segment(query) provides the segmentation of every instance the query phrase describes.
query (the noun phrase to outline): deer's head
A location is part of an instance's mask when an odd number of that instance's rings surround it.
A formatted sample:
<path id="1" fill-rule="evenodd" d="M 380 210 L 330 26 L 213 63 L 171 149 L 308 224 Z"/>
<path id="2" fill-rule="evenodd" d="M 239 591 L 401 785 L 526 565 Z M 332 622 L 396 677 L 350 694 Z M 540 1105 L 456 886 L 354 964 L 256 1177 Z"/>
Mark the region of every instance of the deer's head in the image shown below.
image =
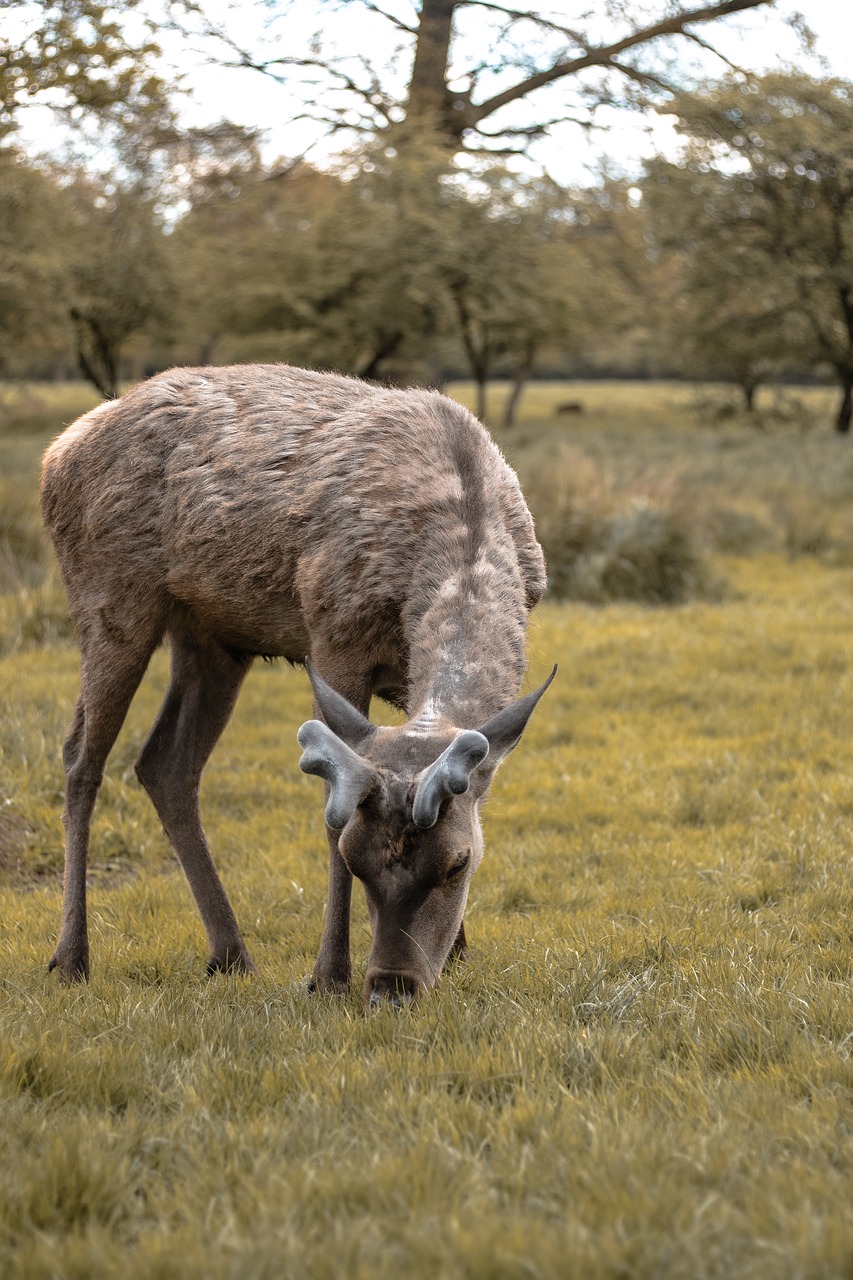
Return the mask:
<path id="1" fill-rule="evenodd" d="M 304 753 L 299 765 L 304 772 L 319 775 L 327 782 L 326 824 L 339 834 L 339 851 L 350 871 L 364 886 L 373 936 L 364 991 L 365 1006 L 372 1009 L 386 999 L 402 1005 L 436 984 L 459 931 L 472 877 L 484 855 L 479 807 L 498 766 L 520 740 L 531 713 L 556 672 L 543 685 L 476 728 L 458 728 L 439 716 L 425 733 L 422 726 L 376 727 L 309 667 L 316 703 L 324 719 L 305 722 L 297 734 Z"/>

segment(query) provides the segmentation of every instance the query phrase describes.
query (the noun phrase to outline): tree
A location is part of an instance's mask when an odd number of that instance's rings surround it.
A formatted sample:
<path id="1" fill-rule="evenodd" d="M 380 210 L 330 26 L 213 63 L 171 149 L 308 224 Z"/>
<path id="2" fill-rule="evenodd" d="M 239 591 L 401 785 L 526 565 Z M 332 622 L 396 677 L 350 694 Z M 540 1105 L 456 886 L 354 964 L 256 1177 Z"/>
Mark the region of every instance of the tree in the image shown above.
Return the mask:
<path id="1" fill-rule="evenodd" d="M 690 259 L 689 283 L 698 304 L 703 296 L 715 312 L 711 326 L 698 321 L 697 340 L 704 333 L 713 343 L 726 307 L 736 319 L 725 341 L 730 347 L 737 334 L 755 359 L 794 359 L 801 365 L 824 363 L 833 369 L 842 390 L 836 421 L 838 432 L 849 433 L 853 416 L 853 84 L 836 79 L 814 80 L 802 74 L 775 74 L 756 79 L 730 79 L 718 87 L 680 97 L 672 104 L 688 142 L 681 164 L 655 163 L 646 189 L 659 208 L 665 203 L 671 231 Z"/>
<path id="2" fill-rule="evenodd" d="M 157 322 L 162 328 L 169 314 L 170 278 L 168 243 L 151 202 L 137 188 L 58 166 L 28 164 L 12 146 L 0 147 L 0 367 L 5 372 L 45 372 L 77 362 L 82 373 L 106 396 L 117 395 L 120 355 L 129 338 Z"/>
<path id="3" fill-rule="evenodd" d="M 73 330 L 77 360 L 82 373 L 106 398 L 117 396 L 122 349 L 131 337 L 152 325 L 168 328 L 171 298 L 169 247 L 151 201 L 134 187 L 113 182 L 106 186 L 80 171 L 66 187 L 70 208 L 69 231 L 65 247 L 67 263 L 67 314 Z"/>
<path id="4" fill-rule="evenodd" d="M 447 208 L 448 249 L 441 271 L 442 284 L 451 298 L 460 337 L 476 387 L 476 413 L 485 417 L 487 383 L 498 365 L 513 369 L 513 383 L 505 410 L 505 425 L 512 425 L 522 392 L 544 344 L 568 341 L 577 321 L 577 261 L 573 253 L 565 193 L 546 181 L 523 182 L 498 166 L 483 171 L 477 184 L 459 183 L 453 188 Z"/>
<path id="5" fill-rule="evenodd" d="M 14 372 L 20 364 L 36 368 L 47 366 L 67 347 L 67 319 L 64 307 L 66 276 L 66 261 L 63 249 L 67 227 L 67 209 L 63 191 L 48 173 L 33 167 L 14 147 L 0 147 L 0 369 L 5 373 Z"/>
<path id="6" fill-rule="evenodd" d="M 334 23 L 314 35 L 306 48 L 294 53 L 293 3 L 266 5 L 267 20 L 257 46 L 212 19 L 200 0 L 183 0 L 191 27 L 225 50 L 220 60 L 233 67 L 252 69 L 304 91 L 306 116 L 325 123 L 331 132 L 381 133 L 408 118 L 428 121 L 452 151 L 461 147 L 507 154 L 521 151 L 559 123 L 591 124 L 596 106 L 647 104 L 678 90 L 670 56 L 675 43 L 714 53 L 705 35 L 697 31 L 742 12 L 771 4 L 773 0 L 712 0 L 703 4 L 659 0 L 653 8 L 636 0 L 609 0 L 601 12 L 577 2 L 575 13 L 556 17 L 496 0 L 409 0 L 401 13 L 374 0 L 348 0 L 328 5 L 330 12 L 362 10 L 365 47 L 337 53 L 332 46 Z M 380 23 L 394 34 L 397 44 L 392 69 L 378 67 L 370 47 L 370 34 Z M 241 32 L 247 29 L 245 7 L 240 9 Z"/>
<path id="7" fill-rule="evenodd" d="M 380 137 L 355 153 L 351 173 L 343 173 L 340 202 L 321 242 L 327 277 L 316 303 L 329 337 L 338 351 L 350 350 L 350 368 L 369 379 L 389 373 L 397 380 L 406 380 L 414 370 L 425 370 L 425 354 L 432 343 L 453 325 L 446 285 L 448 265 L 454 252 L 453 227 L 449 214 L 454 198 L 453 178 L 440 140 L 419 122 L 404 122 L 390 136 Z"/>
<path id="8" fill-rule="evenodd" d="M 789 281 L 782 273 L 769 273 L 766 261 L 740 237 L 737 222 L 729 234 L 718 220 L 708 225 L 707 201 L 697 200 L 691 167 L 678 168 L 657 160 L 649 164 L 642 192 L 649 223 L 649 253 L 664 268 L 656 290 L 662 333 L 671 364 L 696 379 L 729 381 L 742 391 L 746 413 L 753 414 L 757 387 L 780 374 L 787 364 L 803 366 L 803 334 L 792 318 L 797 303 Z M 708 194 L 713 184 L 710 175 L 703 174 L 703 186 Z M 717 175 L 717 181 L 725 187 L 731 175 Z M 724 198 L 719 193 L 714 207 Z"/>
<path id="9" fill-rule="evenodd" d="M 247 152 L 242 162 L 196 186 L 191 205 L 172 232 L 178 289 L 178 341 L 184 348 L 188 343 L 194 360 L 205 364 L 224 349 L 225 358 L 261 357 L 329 365 L 328 352 L 320 335 L 323 291 L 327 287 L 329 263 L 322 244 L 340 199 L 338 179 L 301 164 L 283 176 L 264 167 L 258 155 Z"/>
<path id="10" fill-rule="evenodd" d="M 282 176 L 258 162 L 200 189 L 172 235 L 182 300 L 181 340 L 204 362 L 216 348 L 221 358 L 270 357 L 394 380 L 427 379 L 466 358 L 478 389 L 478 412 L 484 413 L 487 381 L 500 369 L 513 371 L 513 387 L 506 407 L 510 424 L 524 386 L 542 353 L 580 352 L 603 333 L 622 333 L 648 311 L 642 262 L 640 216 L 624 183 L 605 183 L 594 193 L 565 193 L 544 179 L 523 181 L 494 165 L 476 177 L 453 170 L 440 139 L 408 122 L 400 127 L 395 148 L 383 137 L 348 157 L 345 173 L 320 172 L 303 163 Z"/>
<path id="11" fill-rule="evenodd" d="M 425 136 L 403 146 L 400 155 L 386 146 L 371 146 L 348 158 L 346 173 L 320 172 L 303 163 L 283 174 L 260 165 L 236 177 L 233 190 L 198 196 L 174 232 L 181 277 L 193 301 L 186 312 L 189 326 L 198 327 L 198 317 L 234 350 L 240 339 L 254 352 L 372 377 L 405 374 L 405 366 L 421 365 L 430 339 L 453 323 L 441 275 L 448 251 L 450 228 L 442 214 L 446 206 L 439 165 L 446 162 Z M 392 356 L 399 362 L 393 370 L 387 365 Z"/>
<path id="12" fill-rule="evenodd" d="M 633 368 L 656 368 L 661 361 L 662 300 L 666 294 L 668 264 L 662 263 L 651 249 L 648 211 L 634 183 L 609 173 L 605 164 L 595 183 L 571 192 L 574 240 L 581 269 L 576 287 L 582 298 L 582 339 L 575 345 L 578 352 L 610 367 L 620 363 L 613 350 L 620 343 Z M 607 351 L 600 352 L 602 340 Z"/>

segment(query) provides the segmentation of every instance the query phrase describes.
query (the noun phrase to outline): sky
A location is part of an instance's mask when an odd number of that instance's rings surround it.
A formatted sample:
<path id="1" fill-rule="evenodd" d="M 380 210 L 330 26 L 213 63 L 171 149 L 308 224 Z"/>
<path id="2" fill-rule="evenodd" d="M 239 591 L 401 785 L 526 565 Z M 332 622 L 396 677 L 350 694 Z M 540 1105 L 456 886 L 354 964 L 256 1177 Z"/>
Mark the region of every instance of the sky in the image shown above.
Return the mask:
<path id="1" fill-rule="evenodd" d="M 300 106 L 285 87 L 255 72 L 214 67 L 187 42 L 165 39 L 168 60 L 191 92 L 180 107 L 183 120 L 190 125 L 208 124 L 224 117 L 265 130 L 263 152 L 267 161 L 306 153 L 320 165 L 333 154 L 333 144 L 323 139 L 323 129 L 314 121 L 292 121 Z M 827 72 L 849 78 L 853 73 L 853 0 L 776 0 L 776 6 L 741 15 L 733 22 L 697 28 L 735 62 L 758 71 L 793 64 L 816 74 Z M 588 135 L 576 126 L 564 125 L 533 148 L 533 160 L 560 182 L 571 183 L 585 180 L 605 155 L 610 163 L 629 174 L 638 170 L 643 158 L 659 150 L 672 154 L 678 146 L 672 120 L 656 114 L 602 110 L 597 117 L 603 128 Z M 393 43 L 384 20 L 368 17 L 359 4 L 338 8 L 331 29 L 340 51 L 368 47 L 377 63 L 391 59 L 389 75 L 403 77 L 405 68 L 393 66 Z M 299 0 L 282 26 L 283 48 L 298 49 L 311 35 L 328 9 Z M 32 111 L 23 131 L 22 141 L 34 150 L 49 149 L 57 138 L 56 127 L 46 112 Z M 820 61 L 806 58 L 785 19 L 800 11 L 817 36 L 816 52 Z M 236 38 L 248 44 L 252 39 L 252 15 L 261 11 L 253 5 L 240 6 L 235 27 L 232 7 L 230 20 Z M 204 0 L 203 9 L 213 20 L 229 16 L 229 0 Z M 388 8 L 406 16 L 412 11 L 405 0 L 386 0 Z M 727 70 L 716 58 L 705 62 L 711 76 Z M 544 3 L 538 9 L 561 17 L 561 6 Z M 477 22 L 477 10 L 469 10 L 465 20 Z"/>
<path id="2" fill-rule="evenodd" d="M 753 11 L 724 26 L 713 23 L 702 29 L 732 61 L 754 69 L 774 69 L 790 63 L 820 74 L 822 70 L 845 77 L 853 76 L 853 0 L 777 0 L 774 9 Z M 598 117 L 603 127 L 589 135 L 577 127 L 563 127 L 552 139 L 536 144 L 535 159 L 558 181 L 568 183 L 584 180 L 604 155 L 629 173 L 638 169 L 643 158 L 661 149 L 673 153 L 679 145 L 673 122 L 654 113 L 644 114 L 602 110 Z M 187 119 L 199 123 L 212 119 L 222 108 L 224 84 L 234 85 L 234 100 L 239 99 L 241 120 L 267 129 L 264 153 L 268 159 L 298 154 L 318 138 L 310 155 L 320 163 L 332 153 L 332 144 L 322 141 L 320 128 L 309 122 L 287 123 L 286 89 L 253 72 L 224 72 L 200 66 L 192 72 L 195 101 L 187 107 Z M 364 47 L 366 36 L 375 57 L 386 36 L 387 25 L 378 19 L 368 33 L 360 5 L 337 12 L 335 27 L 339 48 Z M 807 64 L 800 44 L 785 20 L 800 11 L 817 36 L 816 54 L 824 61 Z M 299 3 L 289 24 L 304 20 L 306 32 L 317 25 L 318 6 Z M 718 59 L 710 59 L 707 66 L 713 76 L 726 71 Z M 561 6 L 545 4 L 537 7 L 559 18 Z M 408 5 L 398 2 L 397 11 L 405 15 Z M 218 5 L 207 3 L 206 10 L 213 13 Z"/>

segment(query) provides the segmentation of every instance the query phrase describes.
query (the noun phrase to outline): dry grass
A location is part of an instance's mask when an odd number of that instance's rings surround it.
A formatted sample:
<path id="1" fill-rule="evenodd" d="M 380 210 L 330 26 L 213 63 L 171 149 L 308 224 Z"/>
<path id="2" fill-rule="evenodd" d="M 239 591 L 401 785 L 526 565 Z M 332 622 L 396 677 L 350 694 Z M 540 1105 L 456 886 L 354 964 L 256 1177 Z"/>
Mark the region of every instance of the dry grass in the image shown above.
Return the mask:
<path id="1" fill-rule="evenodd" d="M 792 558 L 807 556 L 838 564 L 853 564 L 853 455 L 848 442 L 829 429 L 835 392 L 824 388 L 802 389 L 795 394 L 763 391 L 756 422 L 737 416 L 721 426 L 709 426 L 704 393 L 679 384 L 576 384 L 573 389 L 585 410 L 568 418 L 555 416 L 551 407 L 566 395 L 565 389 L 542 383 L 532 389 L 528 418 L 516 431 L 503 434 L 503 443 L 515 457 L 547 551 L 554 589 L 560 596 L 597 602 L 620 597 L 659 604 L 718 597 L 724 587 L 710 557 L 778 551 Z M 712 398 L 726 393 L 710 388 Z"/>
<path id="2" fill-rule="evenodd" d="M 696 411 L 706 395 L 685 384 L 575 383 L 567 385 L 533 383 L 526 396 L 521 424 L 514 430 L 496 432 L 519 469 L 538 520 L 549 521 L 560 502 L 592 532 L 604 521 L 640 500 L 667 514 L 700 553 L 742 554 L 775 549 L 791 555 L 817 555 L 831 562 L 853 562 L 853 453 L 847 440 L 830 430 L 835 393 L 831 388 L 799 389 L 795 397 L 800 413 L 777 421 L 773 434 L 756 428 L 740 417 L 721 428 L 710 426 L 705 415 Z M 581 402 L 584 412 L 564 417 L 555 415 L 553 407 L 568 398 Z M 496 388 L 490 404 L 498 417 L 504 389 Z M 773 405 L 773 391 L 759 393 L 759 407 Z M 450 387 L 463 401 L 471 403 L 466 387 Z"/>
<path id="3" fill-rule="evenodd" d="M 359 999 L 308 998 L 303 987 L 320 934 L 325 885 L 321 809 L 312 781 L 299 775 L 294 731 L 310 707 L 305 677 L 278 667 L 255 670 L 205 777 L 204 805 L 211 842 L 261 973 L 255 981 L 202 980 L 203 936 L 187 889 L 131 769 L 165 684 L 166 655 L 157 654 L 112 757 L 93 828 L 92 985 L 62 989 L 44 972 L 58 923 L 61 850 L 59 745 L 76 690 L 76 656 L 68 639 L 15 642 L 0 659 L 0 977 L 0 1274 L 13 1280 L 102 1276 L 255 1280 L 284 1277 L 647 1278 L 844 1277 L 853 1270 L 853 947 L 853 749 L 850 739 L 852 576 L 838 549 L 790 558 L 775 525 L 770 551 L 713 560 L 730 584 L 725 600 L 666 609 L 546 603 L 531 633 L 531 686 L 559 659 L 562 670 L 520 749 L 501 773 L 486 812 L 488 855 L 475 880 L 469 918 L 473 952 L 419 1008 L 365 1018 Z M 767 468 L 793 504 L 843 491 L 846 457 L 812 433 L 788 482 L 768 449 Z M 638 432 L 645 458 L 668 455 L 708 502 L 732 500 L 700 476 L 709 456 L 703 436 L 684 427 L 678 456 L 670 430 Z M 593 430 L 576 447 L 620 484 L 618 448 Z M 357 974 L 367 958 L 367 921 L 359 902 L 354 933 Z M 546 420 L 515 459 L 524 467 L 553 428 Z"/>

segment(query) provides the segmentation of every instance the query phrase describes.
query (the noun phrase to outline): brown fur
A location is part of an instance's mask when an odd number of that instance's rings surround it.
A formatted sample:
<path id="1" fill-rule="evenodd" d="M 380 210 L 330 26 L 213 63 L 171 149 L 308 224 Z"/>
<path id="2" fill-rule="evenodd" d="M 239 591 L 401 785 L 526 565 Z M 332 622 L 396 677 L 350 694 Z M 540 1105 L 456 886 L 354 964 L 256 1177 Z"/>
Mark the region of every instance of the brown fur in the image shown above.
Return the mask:
<path id="1" fill-rule="evenodd" d="M 51 964 L 69 978 L 88 977 L 85 883 L 89 822 L 107 756 L 154 648 L 168 634 L 172 650 L 172 684 L 136 768 L 187 873 L 208 933 L 211 969 L 251 969 L 243 939 L 207 848 L 198 810 L 198 783 L 255 654 L 310 658 L 317 673 L 364 715 L 375 693 L 406 709 L 408 725 L 373 734 L 361 753 L 378 780 L 343 833 L 330 832 L 330 901 L 314 983 L 335 990 L 349 985 L 349 902 L 352 871 L 363 879 L 371 906 L 371 873 L 360 866 L 369 845 L 383 865 L 432 867 L 481 842 L 476 810 L 498 758 L 491 752 L 465 794 L 442 804 L 442 819 L 430 831 L 411 833 L 407 810 L 413 783 L 463 726 L 474 727 L 505 711 L 515 698 L 523 675 L 526 616 L 545 588 L 544 562 L 516 479 L 482 426 L 467 411 L 435 392 L 384 390 L 347 378 L 276 365 L 169 370 L 84 416 L 55 441 L 44 457 L 41 508 L 58 556 L 81 651 L 81 691 L 64 751 L 66 774 L 66 869 L 61 936 Z M 427 895 L 433 937 L 427 974 L 383 905 L 388 894 L 375 890 L 373 904 L 376 968 L 407 989 L 430 985 L 462 927 L 458 901 L 439 929 L 437 897 Z M 370 838 L 354 836 L 370 811 L 375 818 Z M 315 706 L 322 719 L 329 717 L 315 681 Z"/>

